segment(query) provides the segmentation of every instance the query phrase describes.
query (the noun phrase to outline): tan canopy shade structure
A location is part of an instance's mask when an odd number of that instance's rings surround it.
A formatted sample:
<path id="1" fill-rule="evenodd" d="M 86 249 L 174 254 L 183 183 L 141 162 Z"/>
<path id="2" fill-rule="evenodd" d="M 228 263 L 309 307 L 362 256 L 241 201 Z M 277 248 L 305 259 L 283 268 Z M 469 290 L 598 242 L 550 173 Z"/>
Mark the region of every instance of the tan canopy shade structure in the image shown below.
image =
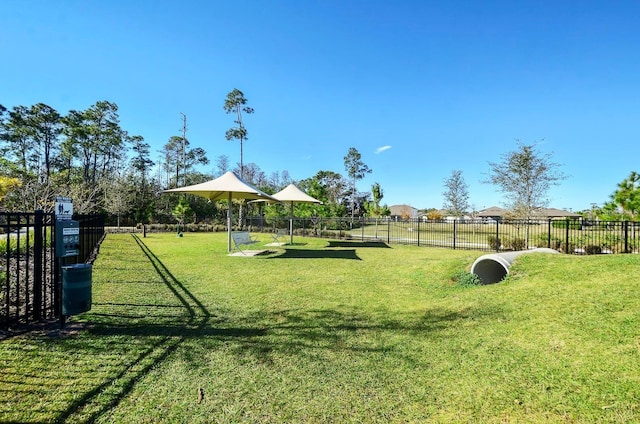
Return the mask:
<path id="1" fill-rule="evenodd" d="M 227 218 L 228 234 L 228 251 L 231 252 L 232 213 L 232 199 L 242 199 L 253 200 L 260 199 L 274 201 L 279 201 L 249 184 L 243 180 L 234 173 L 230 171 L 215 179 L 202 183 L 163 191 L 163 193 L 184 193 L 191 194 L 206 198 L 212 201 L 225 200 L 229 202 Z"/>
<path id="2" fill-rule="evenodd" d="M 293 244 L 293 233 L 294 203 L 315 203 L 322 204 L 322 202 L 308 195 L 292 183 L 282 190 L 272 195 L 272 197 L 282 202 L 289 202 L 291 207 L 289 227 L 290 237 L 290 243 Z"/>

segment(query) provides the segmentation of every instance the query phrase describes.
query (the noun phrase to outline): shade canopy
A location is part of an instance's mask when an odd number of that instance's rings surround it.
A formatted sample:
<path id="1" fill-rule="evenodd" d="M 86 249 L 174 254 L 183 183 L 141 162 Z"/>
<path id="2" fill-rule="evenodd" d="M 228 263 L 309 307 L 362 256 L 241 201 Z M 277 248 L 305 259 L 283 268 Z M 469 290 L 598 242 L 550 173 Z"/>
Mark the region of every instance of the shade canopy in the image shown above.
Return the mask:
<path id="1" fill-rule="evenodd" d="M 236 174 L 228 170 L 224 175 L 209 181 L 203 183 L 166 190 L 165 193 L 186 193 L 201 196 L 213 201 L 222 200 L 227 200 L 230 193 L 234 199 L 246 199 L 253 200 L 257 199 L 274 200 L 271 196 L 254 187 L 236 175 Z"/>
<path id="2" fill-rule="evenodd" d="M 229 202 L 227 219 L 228 231 L 228 251 L 231 251 L 232 212 L 231 205 L 232 199 L 243 199 L 254 200 L 258 199 L 274 201 L 280 201 L 271 196 L 254 187 L 230 171 L 217 178 L 203 183 L 171 189 L 163 191 L 163 193 L 184 193 L 191 194 L 206 198 L 212 201 L 225 200 Z"/>
<path id="3" fill-rule="evenodd" d="M 290 184 L 285 188 L 277 193 L 273 194 L 272 197 L 282 202 L 289 202 L 291 206 L 290 221 L 289 225 L 290 237 L 290 243 L 293 244 L 293 218 L 294 216 L 293 211 L 294 203 L 315 203 L 322 204 L 321 201 L 310 196 L 293 184 Z"/>

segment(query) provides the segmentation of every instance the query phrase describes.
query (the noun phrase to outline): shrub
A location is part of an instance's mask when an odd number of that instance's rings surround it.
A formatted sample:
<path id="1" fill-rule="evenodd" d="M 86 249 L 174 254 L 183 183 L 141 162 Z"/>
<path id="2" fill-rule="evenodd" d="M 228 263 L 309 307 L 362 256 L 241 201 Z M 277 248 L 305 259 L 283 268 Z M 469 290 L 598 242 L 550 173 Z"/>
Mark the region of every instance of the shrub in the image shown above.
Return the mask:
<path id="1" fill-rule="evenodd" d="M 520 250 L 524 250 L 527 248 L 526 244 L 526 240 L 522 238 L 513 238 L 510 242 L 509 244 L 510 248 L 511 248 L 516 251 Z"/>
<path id="2" fill-rule="evenodd" d="M 451 276 L 452 281 L 453 281 L 459 285 L 466 287 L 473 286 L 477 286 L 482 284 L 480 278 L 476 275 L 472 273 L 465 271 L 458 271 Z"/>
<path id="3" fill-rule="evenodd" d="M 565 253 L 571 254 L 574 253 L 576 247 L 575 243 L 571 242 L 567 243 L 563 241 L 563 242 L 560 243 L 559 250 Z"/>
<path id="4" fill-rule="evenodd" d="M 602 249 L 600 246 L 596 245 L 586 245 L 584 249 L 586 255 L 600 254 L 602 253 Z"/>
<path id="5" fill-rule="evenodd" d="M 493 235 L 491 235 L 487 237 L 487 241 L 490 248 L 495 251 L 499 250 L 501 246 L 501 242 L 500 238 Z"/>
<path id="6" fill-rule="evenodd" d="M 557 250 L 561 248 L 562 240 L 556 237 L 552 236 L 549 238 L 548 234 L 538 234 L 538 239 L 536 243 L 536 247 L 548 247 Z"/>

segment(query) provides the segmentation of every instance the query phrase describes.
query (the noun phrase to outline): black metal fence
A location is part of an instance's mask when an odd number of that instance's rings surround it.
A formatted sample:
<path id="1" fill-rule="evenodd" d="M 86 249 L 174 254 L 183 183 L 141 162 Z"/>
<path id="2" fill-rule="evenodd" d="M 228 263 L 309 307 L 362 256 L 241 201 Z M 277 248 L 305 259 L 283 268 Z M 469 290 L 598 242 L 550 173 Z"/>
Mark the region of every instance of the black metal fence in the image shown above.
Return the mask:
<path id="1" fill-rule="evenodd" d="M 0 329 L 8 330 L 13 327 L 40 321 L 58 318 L 60 311 L 60 295 L 59 262 L 55 256 L 55 214 L 37 211 L 32 213 L 0 212 L 0 297 Z M 104 234 L 104 217 L 100 215 L 83 215 L 73 217 L 79 221 L 80 239 L 80 253 L 74 261 L 87 262 L 95 258 L 99 244 Z"/>
<path id="2" fill-rule="evenodd" d="M 58 297 L 58 284 L 57 267 L 54 254 L 54 214 L 38 212 L 36 213 L 0 213 L 0 251 L 1 255 L 0 276 L 2 287 L 0 302 L 1 313 L 0 318 L 0 327 L 8 328 L 12 325 L 42 320 L 56 316 Z"/>
<path id="3" fill-rule="evenodd" d="M 79 221 L 80 239 L 80 245 L 79 254 L 77 260 L 80 263 L 93 262 L 97 254 L 101 242 L 105 234 L 105 216 L 101 214 L 92 214 L 90 215 L 74 215 L 73 219 Z"/>
<path id="4" fill-rule="evenodd" d="M 537 247 L 549 247 L 568 254 L 623 253 L 637 253 L 640 248 L 640 222 L 622 221 L 591 221 L 579 219 L 514 220 L 440 221 L 427 221 L 420 219 L 397 220 L 393 219 L 349 218 L 293 218 L 294 234 L 332 238 L 347 238 L 359 240 L 377 240 L 392 244 L 403 244 L 487 251 L 520 250 Z M 288 228 L 291 224 L 289 219 L 277 218 L 254 218 L 248 218 L 248 226 L 258 231 L 272 232 L 277 228 Z"/>

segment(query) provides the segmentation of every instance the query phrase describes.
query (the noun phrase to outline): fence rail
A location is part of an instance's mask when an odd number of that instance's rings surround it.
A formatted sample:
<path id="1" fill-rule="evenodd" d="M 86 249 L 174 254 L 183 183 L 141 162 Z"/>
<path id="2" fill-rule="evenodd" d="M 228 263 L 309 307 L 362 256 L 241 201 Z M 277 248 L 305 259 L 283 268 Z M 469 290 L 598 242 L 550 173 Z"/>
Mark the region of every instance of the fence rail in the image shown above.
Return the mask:
<path id="1" fill-rule="evenodd" d="M 0 297 L 0 328 L 5 330 L 39 321 L 60 318 L 60 293 L 59 262 L 55 256 L 55 228 L 56 222 L 54 214 L 37 211 L 33 213 L 9 212 L 0 212 Z M 99 244 L 104 234 L 104 217 L 100 215 L 82 215 L 73 217 L 79 221 L 80 238 L 81 244 L 76 262 L 86 262 L 95 257 Z"/>

